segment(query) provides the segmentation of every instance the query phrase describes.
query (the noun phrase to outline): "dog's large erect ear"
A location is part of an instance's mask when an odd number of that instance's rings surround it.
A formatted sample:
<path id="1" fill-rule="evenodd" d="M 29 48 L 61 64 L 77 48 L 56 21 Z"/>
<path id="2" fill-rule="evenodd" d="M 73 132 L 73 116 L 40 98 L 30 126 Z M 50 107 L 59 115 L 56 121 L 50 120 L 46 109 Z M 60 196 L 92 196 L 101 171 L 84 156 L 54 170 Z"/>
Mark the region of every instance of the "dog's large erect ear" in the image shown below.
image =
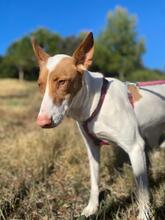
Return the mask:
<path id="1" fill-rule="evenodd" d="M 92 64 L 94 51 L 94 41 L 93 34 L 94 33 L 90 32 L 83 41 L 80 45 L 75 51 L 73 54 L 73 56 L 75 60 L 75 63 L 78 67 L 78 65 L 83 69 L 88 69 L 91 64 Z"/>
<path id="2" fill-rule="evenodd" d="M 50 57 L 38 44 L 34 38 L 31 39 L 32 43 L 32 46 L 36 57 L 38 62 L 39 66 L 41 66 L 46 63 L 49 57 Z"/>

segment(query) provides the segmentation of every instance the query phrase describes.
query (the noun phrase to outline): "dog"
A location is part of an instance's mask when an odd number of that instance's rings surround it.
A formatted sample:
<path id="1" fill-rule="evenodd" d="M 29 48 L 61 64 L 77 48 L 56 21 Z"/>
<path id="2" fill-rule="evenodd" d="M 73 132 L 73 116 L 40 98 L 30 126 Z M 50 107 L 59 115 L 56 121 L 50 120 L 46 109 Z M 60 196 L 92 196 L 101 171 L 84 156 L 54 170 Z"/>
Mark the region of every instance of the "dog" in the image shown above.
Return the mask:
<path id="1" fill-rule="evenodd" d="M 148 183 L 146 162 L 144 137 L 150 145 L 157 145 L 160 136 L 165 129 L 165 81 L 163 82 L 145 85 L 124 83 L 117 79 L 113 78 L 106 78 L 100 73 L 91 72 L 88 70 L 92 63 L 94 52 L 94 41 L 92 32 L 90 32 L 71 56 L 60 54 L 51 57 L 40 47 L 33 38 L 32 43 L 33 49 L 39 65 L 40 71 L 38 82 L 39 89 L 43 95 L 43 98 L 37 120 L 37 124 L 43 128 L 52 128 L 58 126 L 62 121 L 65 115 L 67 115 L 76 120 L 86 146 L 89 159 L 90 172 L 91 176 L 91 187 L 90 196 L 88 204 L 81 214 L 87 217 L 96 213 L 99 203 L 98 197 L 99 193 L 98 182 L 99 184 L 99 171 L 100 147 L 102 143 L 114 142 L 124 150 L 129 156 L 136 182 L 137 188 L 137 196 L 139 213 L 138 218 L 142 220 L 150 219 L 151 211 L 149 197 Z"/>

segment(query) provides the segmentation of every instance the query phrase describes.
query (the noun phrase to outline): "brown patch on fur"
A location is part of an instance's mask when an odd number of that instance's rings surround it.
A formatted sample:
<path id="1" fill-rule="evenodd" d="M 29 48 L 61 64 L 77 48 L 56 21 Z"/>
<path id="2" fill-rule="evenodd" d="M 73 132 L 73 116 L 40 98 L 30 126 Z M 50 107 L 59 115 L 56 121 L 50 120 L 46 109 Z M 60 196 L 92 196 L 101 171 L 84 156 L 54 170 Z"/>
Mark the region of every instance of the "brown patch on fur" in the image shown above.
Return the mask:
<path id="1" fill-rule="evenodd" d="M 139 101 L 142 97 L 142 96 L 139 91 L 139 90 L 136 86 L 132 85 L 128 85 L 128 89 L 130 93 L 131 93 L 133 98 L 133 102 L 135 102 Z"/>
<path id="2" fill-rule="evenodd" d="M 52 98 L 53 96 L 53 100 L 55 104 L 61 104 L 61 102 L 65 99 L 67 99 L 71 101 L 72 99 L 77 93 L 81 87 L 82 83 L 82 74 L 78 71 L 76 67 L 74 58 L 72 57 L 65 57 L 67 58 L 63 58 L 60 62 L 50 74 L 49 81 L 49 93 Z"/>
<path id="3" fill-rule="evenodd" d="M 41 93 L 43 94 L 45 91 L 47 80 L 48 74 L 48 70 L 45 65 L 42 65 L 41 69 L 40 67 L 40 72 L 38 80 L 38 85 Z"/>
<path id="4" fill-rule="evenodd" d="M 40 72 L 38 80 L 38 85 L 41 93 L 44 93 L 46 86 L 47 79 L 48 73 L 48 69 L 46 68 L 46 64 L 49 57 L 50 57 L 49 54 L 46 53 L 38 44 L 34 38 L 32 38 L 32 46 L 36 57 L 40 68 Z"/>

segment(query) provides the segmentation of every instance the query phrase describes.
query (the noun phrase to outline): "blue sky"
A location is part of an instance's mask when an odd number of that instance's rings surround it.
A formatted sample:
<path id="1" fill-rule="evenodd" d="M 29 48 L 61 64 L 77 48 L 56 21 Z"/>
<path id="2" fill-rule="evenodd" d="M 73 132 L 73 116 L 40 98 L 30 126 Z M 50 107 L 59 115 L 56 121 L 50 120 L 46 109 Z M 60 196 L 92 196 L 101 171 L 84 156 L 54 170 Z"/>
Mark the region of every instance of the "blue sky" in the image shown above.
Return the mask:
<path id="1" fill-rule="evenodd" d="M 51 30 L 59 33 L 63 36 L 77 34 L 81 31 L 85 30 L 89 30 L 93 31 L 96 37 L 105 25 L 108 12 L 115 9 L 116 6 L 121 6 L 127 8 L 130 14 L 133 14 L 137 16 L 137 29 L 139 36 L 145 38 L 147 52 L 144 56 L 144 63 L 147 67 L 165 70 L 165 0 L 90 0 L 58 0 L 60 1 L 52 0 L 0 0 L 0 7 L 1 11 L 0 16 L 0 25 L 1 29 L 0 40 L 0 54 L 4 54 L 8 46 L 14 41 L 20 38 L 24 35 L 35 30 L 36 28 L 45 27 Z"/>

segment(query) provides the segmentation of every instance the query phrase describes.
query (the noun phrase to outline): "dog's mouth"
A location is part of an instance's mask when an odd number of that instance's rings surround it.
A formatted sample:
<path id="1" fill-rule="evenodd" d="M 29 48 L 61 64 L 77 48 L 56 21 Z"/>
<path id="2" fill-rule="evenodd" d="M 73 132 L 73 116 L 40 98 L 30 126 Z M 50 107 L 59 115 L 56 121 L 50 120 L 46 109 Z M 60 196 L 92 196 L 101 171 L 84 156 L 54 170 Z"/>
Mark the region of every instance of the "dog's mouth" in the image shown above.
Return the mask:
<path id="1" fill-rule="evenodd" d="M 45 124 L 41 125 L 40 124 L 41 128 L 48 129 L 57 127 L 62 121 L 64 117 L 65 116 L 59 116 L 57 120 L 57 117 L 56 120 L 53 120 L 53 118 L 50 119 L 50 123 L 49 124 Z"/>
<path id="2" fill-rule="evenodd" d="M 47 129 L 53 128 L 56 127 L 52 122 L 50 125 L 45 125 L 41 126 L 42 128 Z"/>

